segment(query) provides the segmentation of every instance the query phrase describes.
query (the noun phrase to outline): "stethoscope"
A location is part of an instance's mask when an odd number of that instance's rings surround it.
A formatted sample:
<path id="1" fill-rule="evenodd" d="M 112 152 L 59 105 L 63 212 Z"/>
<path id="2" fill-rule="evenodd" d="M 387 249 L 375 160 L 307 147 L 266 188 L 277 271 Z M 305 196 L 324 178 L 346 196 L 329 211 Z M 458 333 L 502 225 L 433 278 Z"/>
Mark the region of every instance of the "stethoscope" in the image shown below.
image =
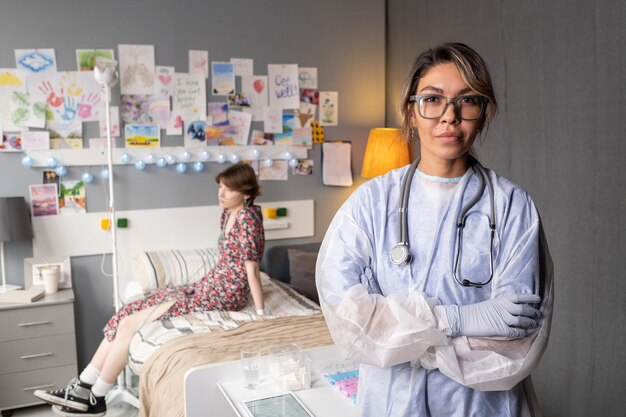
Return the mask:
<path id="1" fill-rule="evenodd" d="M 470 168 L 479 181 L 479 185 L 475 196 L 466 204 L 462 208 L 456 220 L 457 236 L 454 257 L 454 262 L 452 274 L 456 282 L 461 286 L 480 288 L 489 283 L 493 277 L 493 245 L 496 225 L 495 220 L 494 198 L 493 185 L 487 173 L 480 163 L 472 158 L 472 163 Z M 465 224 L 465 218 L 467 213 L 480 199 L 484 191 L 485 183 L 487 184 L 490 206 L 489 229 L 490 227 L 490 274 L 488 279 L 484 282 L 475 282 L 458 276 L 458 268 L 462 246 L 463 229 Z M 411 165 L 403 177 L 398 211 L 399 215 L 398 229 L 400 240 L 392 249 L 390 253 L 391 262 L 397 265 L 406 265 L 412 261 L 412 257 L 409 251 L 408 232 L 408 225 L 407 221 L 408 213 L 408 203 L 411 184 L 419 162 L 419 157 Z"/>

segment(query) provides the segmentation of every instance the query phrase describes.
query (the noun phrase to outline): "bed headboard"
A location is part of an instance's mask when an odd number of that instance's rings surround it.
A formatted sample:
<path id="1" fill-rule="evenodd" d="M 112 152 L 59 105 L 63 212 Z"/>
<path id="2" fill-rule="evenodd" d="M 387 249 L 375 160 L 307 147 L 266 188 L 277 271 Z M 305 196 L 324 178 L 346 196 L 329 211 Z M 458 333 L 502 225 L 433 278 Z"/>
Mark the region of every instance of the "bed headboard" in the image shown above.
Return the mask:
<path id="1" fill-rule="evenodd" d="M 319 302 L 316 288 L 315 287 L 315 264 L 320 246 L 321 242 L 314 243 L 283 245 L 279 245 L 268 248 L 265 251 L 261 265 L 261 269 L 274 279 L 290 284 L 294 289 L 316 302 Z M 292 265 L 289 258 L 296 261 Z"/>

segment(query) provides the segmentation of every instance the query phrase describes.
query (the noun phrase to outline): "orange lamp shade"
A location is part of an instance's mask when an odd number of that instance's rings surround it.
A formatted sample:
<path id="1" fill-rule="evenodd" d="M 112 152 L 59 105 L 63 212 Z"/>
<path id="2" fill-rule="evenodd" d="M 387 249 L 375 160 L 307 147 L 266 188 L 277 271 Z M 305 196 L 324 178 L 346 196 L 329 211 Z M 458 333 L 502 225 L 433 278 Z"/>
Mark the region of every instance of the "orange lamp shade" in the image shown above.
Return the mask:
<path id="1" fill-rule="evenodd" d="M 410 163 L 410 152 L 408 144 L 404 141 L 400 129 L 392 128 L 375 128 L 370 131 L 365 152 L 361 175 L 363 177 L 370 178 L 387 173 L 393 169 L 401 167 Z"/>

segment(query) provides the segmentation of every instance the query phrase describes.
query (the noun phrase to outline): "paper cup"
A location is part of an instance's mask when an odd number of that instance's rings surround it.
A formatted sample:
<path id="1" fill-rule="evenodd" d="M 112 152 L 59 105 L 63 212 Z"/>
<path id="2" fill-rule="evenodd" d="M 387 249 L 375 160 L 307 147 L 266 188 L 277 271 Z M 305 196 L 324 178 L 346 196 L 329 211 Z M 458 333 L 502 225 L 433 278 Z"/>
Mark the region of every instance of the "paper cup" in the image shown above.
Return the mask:
<path id="1" fill-rule="evenodd" d="M 46 294 L 52 294 L 57 292 L 59 284 L 60 272 L 59 268 L 47 268 L 41 270 L 42 278 L 44 285 L 44 290 Z"/>

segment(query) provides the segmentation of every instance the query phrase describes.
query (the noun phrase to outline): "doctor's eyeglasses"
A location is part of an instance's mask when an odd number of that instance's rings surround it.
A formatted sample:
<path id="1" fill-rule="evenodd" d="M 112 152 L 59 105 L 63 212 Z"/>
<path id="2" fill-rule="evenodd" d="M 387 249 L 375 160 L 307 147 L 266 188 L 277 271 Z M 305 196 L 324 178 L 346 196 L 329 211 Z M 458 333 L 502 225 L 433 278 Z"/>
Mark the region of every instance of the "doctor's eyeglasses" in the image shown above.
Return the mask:
<path id="1" fill-rule="evenodd" d="M 488 100 L 484 96 L 476 95 L 465 95 L 452 98 L 448 98 L 442 95 L 436 94 L 419 94 L 410 96 L 409 101 L 418 103 L 418 109 L 420 116 L 426 119 L 435 119 L 442 116 L 452 102 L 456 114 L 463 120 L 469 121 L 476 120 L 482 117 L 484 111 Z"/>

